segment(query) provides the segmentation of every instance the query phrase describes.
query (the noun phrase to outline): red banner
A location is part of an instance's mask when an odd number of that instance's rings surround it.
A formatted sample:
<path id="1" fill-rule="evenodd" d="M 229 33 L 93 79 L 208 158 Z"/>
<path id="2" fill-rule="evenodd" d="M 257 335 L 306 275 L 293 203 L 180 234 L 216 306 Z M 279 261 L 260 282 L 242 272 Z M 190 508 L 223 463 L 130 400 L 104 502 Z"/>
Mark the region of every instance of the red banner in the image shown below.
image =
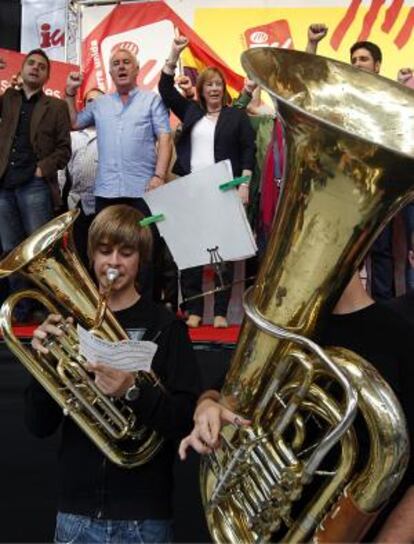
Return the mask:
<path id="1" fill-rule="evenodd" d="M 78 71 L 79 67 L 75 65 L 65 63 L 58 61 L 51 61 L 50 77 L 44 87 L 44 91 L 47 95 L 59 98 L 63 98 L 64 91 L 68 74 L 72 71 Z M 9 50 L 4 49 L 0 49 L 0 56 L 6 63 L 6 68 L 0 71 L 0 93 L 3 93 L 10 85 L 10 80 L 12 76 L 18 74 L 21 68 L 24 59 L 26 55 L 24 54 Z"/>
<path id="2" fill-rule="evenodd" d="M 243 78 L 230 69 L 190 27 L 163 1 L 134 4 L 121 4 L 115 7 L 103 20 L 85 39 L 82 45 L 82 64 L 84 76 L 83 92 L 93 87 L 98 87 L 105 92 L 113 90 L 112 83 L 109 73 L 109 60 L 112 52 L 121 46 L 128 48 L 137 55 L 140 65 L 140 70 L 137 81 L 140 88 L 153 89 L 157 86 L 161 70 L 170 51 L 171 43 L 177 31 L 189 39 L 189 46 L 182 56 L 183 68 L 200 71 L 209 66 L 216 66 L 222 70 L 226 79 L 231 94 L 240 91 L 243 85 Z"/>

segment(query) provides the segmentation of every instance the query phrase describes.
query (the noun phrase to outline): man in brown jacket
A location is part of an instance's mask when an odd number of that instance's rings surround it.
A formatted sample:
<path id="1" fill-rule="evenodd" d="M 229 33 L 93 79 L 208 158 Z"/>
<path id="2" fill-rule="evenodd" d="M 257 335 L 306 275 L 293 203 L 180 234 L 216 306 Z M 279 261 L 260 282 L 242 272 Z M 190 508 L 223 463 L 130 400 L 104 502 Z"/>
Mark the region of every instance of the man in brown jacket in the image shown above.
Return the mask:
<path id="1" fill-rule="evenodd" d="M 21 70 L 21 88 L 10 87 L 0 98 L 0 240 L 3 251 L 7 252 L 15 247 L 30 234 L 53 217 L 53 212 L 60 200 L 57 183 L 57 171 L 65 167 L 71 155 L 70 122 L 67 105 L 64 101 L 46 95 L 42 89 L 49 76 L 50 62 L 46 54 L 40 48 L 32 51 L 25 57 Z M 15 278 L 9 283 L 13 290 L 22 286 L 21 280 Z M 0 68 L 4 67 L 4 61 L 0 58 Z"/>

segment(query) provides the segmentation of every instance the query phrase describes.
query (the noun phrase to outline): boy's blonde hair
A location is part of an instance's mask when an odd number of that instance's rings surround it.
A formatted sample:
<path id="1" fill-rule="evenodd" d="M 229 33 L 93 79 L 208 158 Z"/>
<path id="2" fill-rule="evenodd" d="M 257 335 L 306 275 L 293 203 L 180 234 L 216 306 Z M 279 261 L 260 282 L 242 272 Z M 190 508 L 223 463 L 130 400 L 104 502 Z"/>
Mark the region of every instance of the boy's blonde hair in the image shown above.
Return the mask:
<path id="1" fill-rule="evenodd" d="M 146 262 L 150 259 L 152 250 L 152 236 L 150 227 L 141 227 L 139 223 L 144 217 L 142 213 L 128 205 L 122 204 L 107 207 L 100 212 L 93 221 L 90 227 L 88 237 L 88 256 L 91 267 L 93 262 L 93 257 L 100 244 L 107 244 L 111 246 L 119 245 L 117 246 L 132 248 L 138 251 L 140 258 L 140 265 Z"/>

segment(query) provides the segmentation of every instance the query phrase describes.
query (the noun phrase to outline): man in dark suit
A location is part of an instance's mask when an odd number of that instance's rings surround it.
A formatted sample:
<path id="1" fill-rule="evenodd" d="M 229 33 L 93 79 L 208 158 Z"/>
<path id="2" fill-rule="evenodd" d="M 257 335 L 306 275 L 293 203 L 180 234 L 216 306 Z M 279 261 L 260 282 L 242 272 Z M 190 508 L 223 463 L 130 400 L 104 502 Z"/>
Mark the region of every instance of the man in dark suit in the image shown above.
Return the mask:
<path id="1" fill-rule="evenodd" d="M 0 229 L 0 240 L 4 252 L 10 251 L 29 235 L 53 217 L 54 208 L 59 207 L 60 197 L 57 182 L 57 171 L 65 167 L 71 155 L 70 130 L 70 120 L 67 106 L 64 101 L 46 95 L 42 89 L 49 76 L 50 70 L 50 62 L 46 54 L 40 49 L 35 49 L 26 55 L 21 70 L 21 86 L 8 88 L 0 98 Z M 21 280 L 11 279 L 11 287 L 15 289 L 22 286 Z M 0 58 L 0 69 L 6 64 Z"/>

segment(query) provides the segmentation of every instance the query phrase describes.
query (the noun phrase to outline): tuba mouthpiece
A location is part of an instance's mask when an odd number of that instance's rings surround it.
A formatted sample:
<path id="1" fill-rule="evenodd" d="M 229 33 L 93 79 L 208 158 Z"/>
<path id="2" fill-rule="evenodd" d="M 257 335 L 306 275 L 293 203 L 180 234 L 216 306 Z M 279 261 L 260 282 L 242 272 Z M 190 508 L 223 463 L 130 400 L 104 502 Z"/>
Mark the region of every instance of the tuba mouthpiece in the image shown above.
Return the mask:
<path id="1" fill-rule="evenodd" d="M 108 281 L 111 283 L 112 283 L 116 280 L 119 275 L 119 271 L 116 269 L 112 268 L 108 268 L 106 272 L 106 276 Z"/>

